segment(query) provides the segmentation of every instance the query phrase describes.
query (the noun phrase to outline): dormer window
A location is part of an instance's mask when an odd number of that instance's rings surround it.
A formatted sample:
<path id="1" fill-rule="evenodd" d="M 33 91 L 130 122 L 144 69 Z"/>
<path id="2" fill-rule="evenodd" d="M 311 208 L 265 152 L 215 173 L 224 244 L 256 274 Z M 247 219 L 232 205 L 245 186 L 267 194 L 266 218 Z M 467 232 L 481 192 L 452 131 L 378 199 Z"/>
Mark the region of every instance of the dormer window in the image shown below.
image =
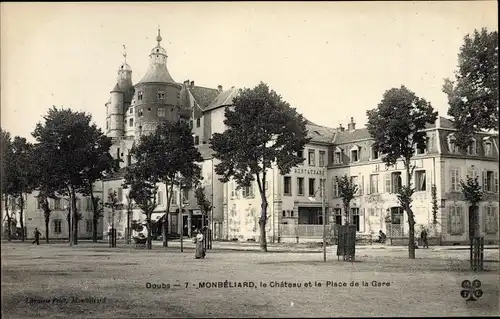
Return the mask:
<path id="1" fill-rule="evenodd" d="M 143 93 L 144 92 L 140 91 L 138 92 L 138 96 L 137 96 L 139 101 L 141 101 L 143 98 Z"/>
<path id="2" fill-rule="evenodd" d="M 467 154 L 470 155 L 476 155 L 477 151 L 477 143 L 475 139 L 473 138 L 472 138 L 470 143 L 468 147 L 467 148 Z"/>
<path id="3" fill-rule="evenodd" d="M 157 93 L 157 97 L 160 101 L 161 100 L 165 99 L 165 92 L 163 91 L 158 91 Z"/>
<path id="4" fill-rule="evenodd" d="M 492 156 L 492 144 L 490 140 L 488 139 L 487 138 L 484 142 L 484 155 L 488 157 Z"/>
<path id="5" fill-rule="evenodd" d="M 352 147 L 350 151 L 351 158 L 351 162 L 358 162 L 359 160 L 359 149 L 356 145 Z"/>
<path id="6" fill-rule="evenodd" d="M 449 134 L 451 135 L 448 135 L 448 142 L 449 152 L 453 154 L 455 154 L 459 153 L 459 148 L 456 143 L 456 139 L 454 135 L 453 134 Z"/>
<path id="7" fill-rule="evenodd" d="M 374 160 L 379 159 L 379 154 L 378 149 L 377 151 L 373 145 L 371 148 L 371 159 Z"/>
<path id="8" fill-rule="evenodd" d="M 334 164 L 341 164 L 342 155 L 342 151 L 341 149 L 337 147 L 334 152 Z"/>

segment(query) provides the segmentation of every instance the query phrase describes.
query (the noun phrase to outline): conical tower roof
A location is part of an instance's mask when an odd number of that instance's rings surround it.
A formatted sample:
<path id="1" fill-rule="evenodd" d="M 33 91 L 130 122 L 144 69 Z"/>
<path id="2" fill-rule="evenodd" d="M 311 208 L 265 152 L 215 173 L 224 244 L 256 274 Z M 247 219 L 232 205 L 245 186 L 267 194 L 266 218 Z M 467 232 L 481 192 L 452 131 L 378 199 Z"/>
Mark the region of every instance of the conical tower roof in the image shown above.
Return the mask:
<path id="1" fill-rule="evenodd" d="M 156 39 L 158 45 L 151 50 L 149 67 L 141 81 L 138 83 L 152 83 L 156 82 L 167 83 L 176 83 L 173 79 L 169 72 L 167 68 L 167 53 L 165 49 L 160 44 L 162 39 L 160 35 L 160 31 L 158 28 L 158 35 Z"/>

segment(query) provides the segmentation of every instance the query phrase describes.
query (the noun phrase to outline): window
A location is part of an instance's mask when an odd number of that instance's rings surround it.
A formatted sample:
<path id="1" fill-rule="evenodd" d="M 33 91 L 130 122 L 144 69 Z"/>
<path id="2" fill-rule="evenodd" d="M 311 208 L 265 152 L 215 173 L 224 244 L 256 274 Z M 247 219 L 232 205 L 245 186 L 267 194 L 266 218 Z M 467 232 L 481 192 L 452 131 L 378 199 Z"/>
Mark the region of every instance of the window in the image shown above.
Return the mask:
<path id="1" fill-rule="evenodd" d="M 93 209 L 92 198 L 90 197 L 86 197 L 86 210 L 89 211 L 93 211 Z"/>
<path id="2" fill-rule="evenodd" d="M 178 194 L 176 190 L 174 190 L 172 191 L 171 204 L 173 205 L 177 205 L 178 203 Z"/>
<path id="3" fill-rule="evenodd" d="M 297 195 L 299 195 L 303 196 L 304 194 L 304 178 L 300 177 L 298 177 L 297 180 Z"/>
<path id="4" fill-rule="evenodd" d="M 282 212 L 282 217 L 287 217 L 287 212 L 288 211 L 284 210 Z"/>
<path id="5" fill-rule="evenodd" d="M 448 218 L 449 233 L 453 235 L 460 235 L 462 234 L 464 230 L 463 226 L 463 215 L 462 206 L 450 206 L 449 209 L 449 220 Z"/>
<path id="6" fill-rule="evenodd" d="M 342 212 L 341 208 L 334 208 L 335 224 L 340 225 L 342 224 Z"/>
<path id="7" fill-rule="evenodd" d="M 244 198 L 253 198 L 254 194 L 253 189 L 253 182 L 251 185 L 247 187 L 243 187 L 242 190 L 242 194 Z"/>
<path id="8" fill-rule="evenodd" d="M 300 150 L 302 151 L 298 151 L 296 155 L 298 156 L 296 157 L 303 158 L 304 158 L 304 150 Z M 298 165 L 303 165 L 303 162 L 302 162 Z"/>
<path id="9" fill-rule="evenodd" d="M 189 122 L 189 128 L 192 129 L 193 127 L 193 122 L 191 119 Z"/>
<path id="10" fill-rule="evenodd" d="M 131 119 L 133 118 L 129 119 L 129 127 L 132 127 L 133 125 L 133 119 Z"/>
<path id="11" fill-rule="evenodd" d="M 460 169 L 456 168 L 452 169 L 451 170 L 451 191 L 454 192 L 459 192 L 460 190 Z"/>
<path id="12" fill-rule="evenodd" d="M 196 121 L 196 127 L 200 127 L 201 123 L 201 122 L 200 118 L 197 118 Z"/>
<path id="13" fill-rule="evenodd" d="M 324 167 L 326 166 L 325 164 L 326 156 L 326 152 L 324 151 L 319 151 L 319 165 L 320 167 Z"/>
<path id="14" fill-rule="evenodd" d="M 310 178 L 309 181 L 309 196 L 315 196 L 316 189 L 315 188 L 315 180 L 314 178 Z"/>
<path id="15" fill-rule="evenodd" d="M 333 186 L 332 184 L 333 188 L 332 186 L 333 191 L 332 194 L 334 198 L 337 197 L 339 197 L 339 190 L 337 180 L 336 181 L 337 176 L 335 176 L 333 180 Z"/>
<path id="16" fill-rule="evenodd" d="M 158 206 L 163 206 L 163 193 L 162 191 L 158 191 L 157 194 L 157 202 Z"/>
<path id="17" fill-rule="evenodd" d="M 359 156 L 358 152 L 360 152 L 356 149 L 352 149 L 354 150 L 351 150 L 351 162 L 358 162 L 359 160 Z"/>
<path id="18" fill-rule="evenodd" d="M 53 221 L 54 233 L 56 234 L 60 234 L 62 231 L 62 220 L 58 219 L 57 219 Z"/>
<path id="19" fill-rule="evenodd" d="M 183 202 L 189 199 L 189 189 L 185 188 L 181 191 L 183 191 L 182 195 L 183 197 Z"/>
<path id="20" fill-rule="evenodd" d="M 351 176 L 351 183 L 357 185 L 358 185 L 355 195 L 360 195 L 361 193 L 361 189 L 359 180 L 360 180 L 358 176 Z"/>
<path id="21" fill-rule="evenodd" d="M 374 175 L 370 175 L 370 194 L 377 194 L 378 192 L 379 175 L 377 174 L 372 174 Z"/>
<path id="22" fill-rule="evenodd" d="M 129 107 L 129 113 L 132 114 L 133 114 L 133 108 L 131 107 Z"/>
<path id="23" fill-rule="evenodd" d="M 142 117 L 143 115 L 142 109 L 139 109 L 138 114 L 139 117 Z"/>
<path id="24" fill-rule="evenodd" d="M 341 164 L 341 158 L 342 160 L 341 154 L 342 156 L 342 152 L 341 150 L 337 148 L 337 149 L 334 153 L 334 164 Z"/>
<path id="25" fill-rule="evenodd" d="M 117 191 L 117 199 L 118 203 L 122 203 L 123 199 L 123 190 L 122 188 L 118 188 Z"/>
<path id="26" fill-rule="evenodd" d="M 109 123 L 107 120 L 106 125 L 106 130 L 109 130 Z"/>
<path id="27" fill-rule="evenodd" d="M 483 187 L 484 191 L 489 192 L 493 192 L 498 193 L 498 173 L 491 171 L 485 171 L 483 174 Z"/>
<path id="28" fill-rule="evenodd" d="M 477 153 L 477 144 L 475 139 L 472 139 L 469 146 L 467 148 L 467 154 L 470 155 L 476 155 Z"/>
<path id="29" fill-rule="evenodd" d="M 92 233 L 93 229 L 93 220 L 91 219 L 86 219 L 86 232 L 88 233 Z"/>
<path id="30" fill-rule="evenodd" d="M 138 127 L 139 131 L 139 135 L 142 135 L 142 126 L 140 126 Z"/>
<path id="31" fill-rule="evenodd" d="M 158 91 L 157 94 L 157 99 L 161 100 L 165 99 L 165 92 L 163 91 Z"/>
<path id="32" fill-rule="evenodd" d="M 58 198 L 54 200 L 54 209 L 59 210 L 57 209 L 61 209 L 61 199 Z"/>
<path id="33" fill-rule="evenodd" d="M 488 141 L 489 142 L 485 142 L 484 145 L 485 156 L 489 157 L 492 156 L 492 143 Z"/>
<path id="34" fill-rule="evenodd" d="M 360 230 L 360 221 L 359 208 L 351 208 L 352 222 L 355 226 L 356 224 L 356 231 L 359 232 Z"/>
<path id="35" fill-rule="evenodd" d="M 143 99 L 143 92 L 142 91 L 138 91 L 138 99 L 139 101 Z"/>
<path id="36" fill-rule="evenodd" d="M 194 139 L 194 141 L 195 145 L 199 145 L 199 136 L 195 136 Z"/>
<path id="37" fill-rule="evenodd" d="M 486 207 L 485 208 L 484 229 L 484 230 L 486 234 L 496 234 L 498 230 L 497 228 L 498 222 L 497 217 L 498 211 L 498 207 L 488 206 Z"/>
<path id="38" fill-rule="evenodd" d="M 129 166 L 131 165 L 131 161 L 132 155 L 128 154 L 127 153 L 126 161 L 126 165 Z"/>
<path id="39" fill-rule="evenodd" d="M 315 164 L 315 150 L 309 150 L 308 153 L 308 165 L 311 166 L 315 166 L 316 162 Z"/>
<path id="40" fill-rule="evenodd" d="M 181 98 L 180 97 L 180 92 L 177 92 L 177 99 Z"/>
<path id="41" fill-rule="evenodd" d="M 285 176 L 284 179 L 284 194 L 287 195 L 292 195 L 291 192 L 291 177 L 287 176 Z"/>
<path id="42" fill-rule="evenodd" d="M 457 145 L 456 144 L 456 139 L 452 134 L 448 136 L 448 142 L 449 152 L 453 154 L 459 153 L 459 149 Z"/>
<path id="43" fill-rule="evenodd" d="M 402 186 L 402 181 L 401 172 L 394 172 L 392 173 L 391 174 L 391 180 L 390 182 L 392 187 L 391 188 L 391 193 L 397 193 Z"/>
<path id="44" fill-rule="evenodd" d="M 372 146 L 371 151 L 371 159 L 374 160 L 378 159 L 379 157 L 379 153 L 376 149 L 375 151 L 375 147 Z"/>
<path id="45" fill-rule="evenodd" d="M 416 155 L 421 155 L 426 153 L 426 147 L 427 143 L 423 145 L 417 145 L 416 148 Z M 428 140 L 428 138 L 425 139 Z"/>
<path id="46" fill-rule="evenodd" d="M 426 191 L 426 174 L 425 170 L 421 170 L 415 172 L 416 191 Z"/>
<path id="47" fill-rule="evenodd" d="M 157 112 L 157 116 L 160 117 L 165 117 L 166 113 L 165 111 L 165 107 L 158 107 Z"/>

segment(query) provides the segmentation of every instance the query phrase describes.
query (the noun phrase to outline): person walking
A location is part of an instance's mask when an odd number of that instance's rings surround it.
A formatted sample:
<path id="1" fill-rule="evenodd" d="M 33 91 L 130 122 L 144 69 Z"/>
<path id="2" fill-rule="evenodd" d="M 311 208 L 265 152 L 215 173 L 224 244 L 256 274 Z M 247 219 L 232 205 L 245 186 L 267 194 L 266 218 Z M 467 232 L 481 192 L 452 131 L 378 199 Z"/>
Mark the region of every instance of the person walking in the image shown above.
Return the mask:
<path id="1" fill-rule="evenodd" d="M 427 236 L 427 232 L 425 228 L 423 228 L 420 235 L 421 239 L 421 243 L 423 248 L 429 248 L 428 245 Z"/>
<path id="2" fill-rule="evenodd" d="M 196 247 L 195 254 L 195 258 L 198 259 L 203 258 L 205 257 L 205 253 L 203 245 L 204 237 L 202 232 L 198 232 L 198 233 L 195 238 Z"/>
<path id="3" fill-rule="evenodd" d="M 34 244 L 36 243 L 38 245 L 39 245 L 39 241 L 41 233 L 39 232 L 37 228 L 35 228 L 33 235 L 34 233 L 34 241 L 31 243 Z"/>

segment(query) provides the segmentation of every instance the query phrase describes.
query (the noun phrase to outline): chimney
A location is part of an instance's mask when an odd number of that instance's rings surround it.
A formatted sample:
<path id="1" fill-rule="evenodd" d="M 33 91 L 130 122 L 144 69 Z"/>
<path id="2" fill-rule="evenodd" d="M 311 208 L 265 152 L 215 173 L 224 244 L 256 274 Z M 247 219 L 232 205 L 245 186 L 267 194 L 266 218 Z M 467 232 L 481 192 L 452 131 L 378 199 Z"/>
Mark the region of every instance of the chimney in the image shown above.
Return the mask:
<path id="1" fill-rule="evenodd" d="M 344 131 L 344 127 L 342 125 L 341 123 L 337 129 L 338 132 L 343 132 Z"/>
<path id="2" fill-rule="evenodd" d="M 194 81 L 191 81 L 190 83 L 190 87 L 193 88 L 194 86 Z"/>
<path id="3" fill-rule="evenodd" d="M 222 85 L 218 85 L 218 91 L 220 94 L 223 90 L 223 86 Z"/>
<path id="4" fill-rule="evenodd" d="M 184 81 L 184 85 L 187 87 L 189 87 L 189 83 L 190 83 L 189 79 Z"/>
<path id="5" fill-rule="evenodd" d="M 355 118 L 351 117 L 351 120 L 349 124 L 348 125 L 348 131 L 351 132 L 355 130 L 355 124 L 354 119 Z"/>

